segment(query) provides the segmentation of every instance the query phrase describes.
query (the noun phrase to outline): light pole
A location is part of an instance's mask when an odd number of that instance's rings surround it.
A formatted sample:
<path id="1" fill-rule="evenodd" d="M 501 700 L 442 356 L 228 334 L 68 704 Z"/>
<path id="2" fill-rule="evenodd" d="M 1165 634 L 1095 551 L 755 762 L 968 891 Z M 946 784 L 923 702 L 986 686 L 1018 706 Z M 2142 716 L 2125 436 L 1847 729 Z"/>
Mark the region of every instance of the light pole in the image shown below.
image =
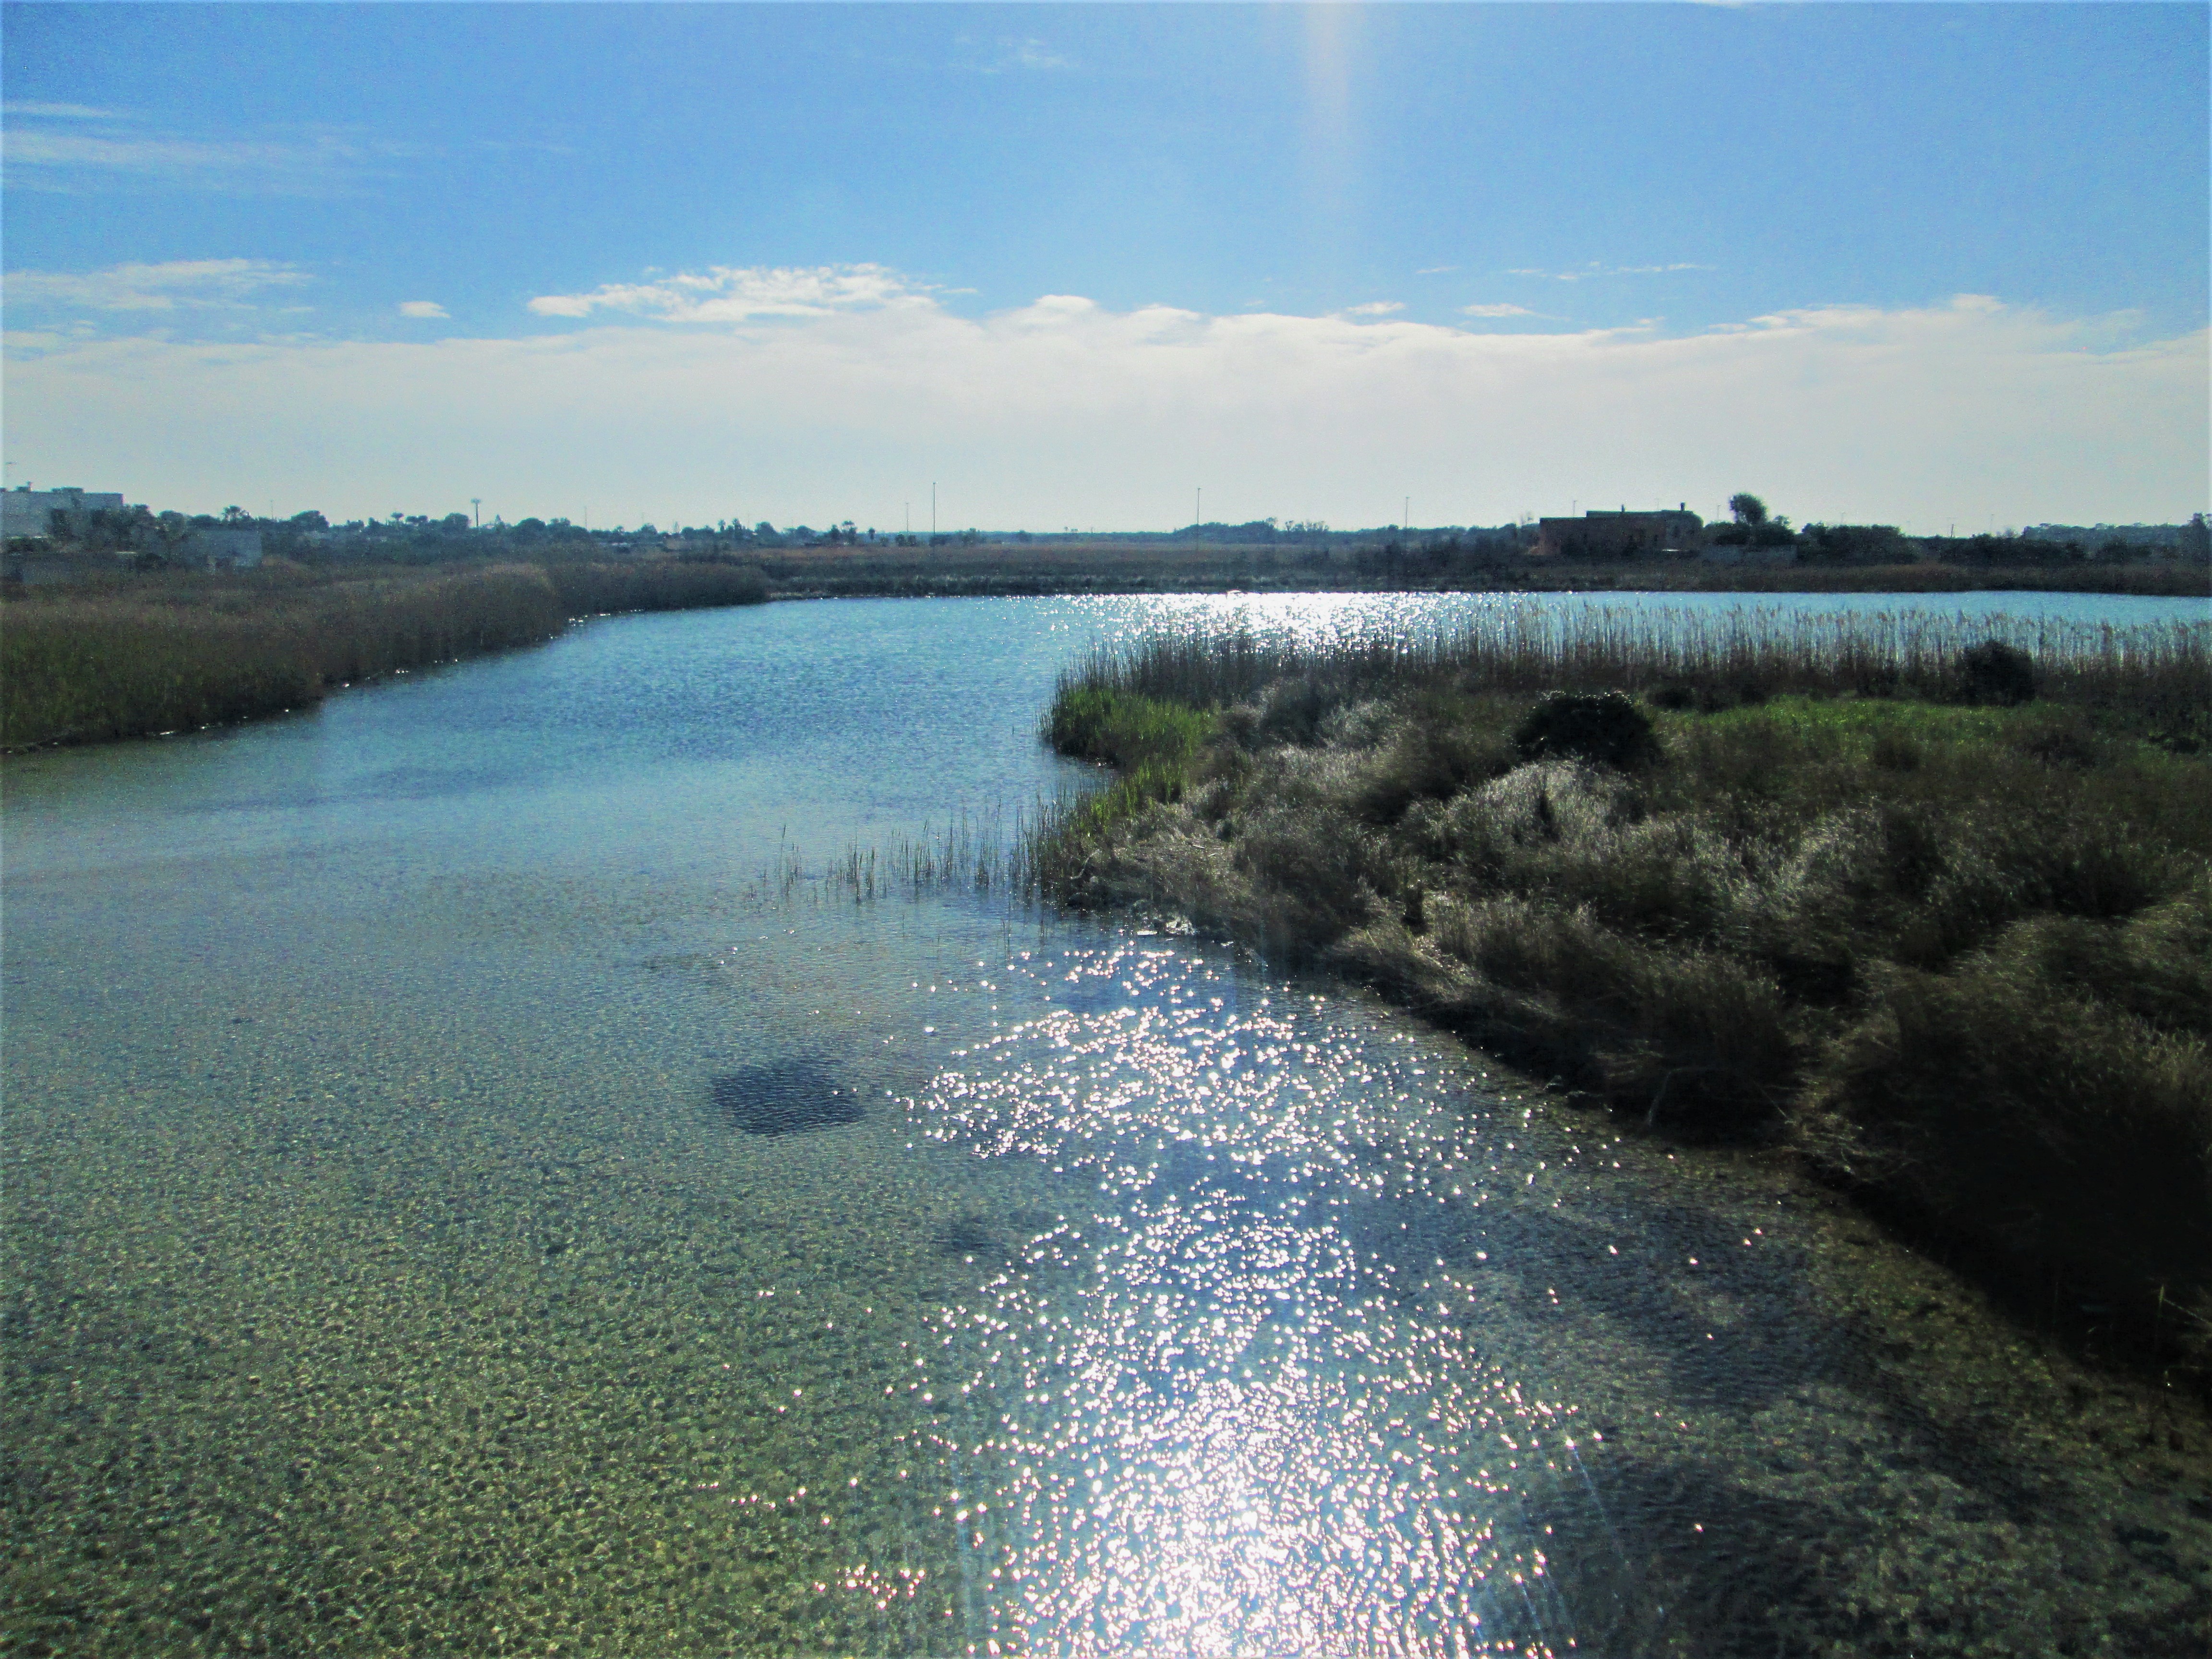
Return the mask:
<path id="1" fill-rule="evenodd" d="M 477 529 L 481 528 L 481 516 L 480 512 L 481 498 L 471 497 L 473 527 Z M 588 514 L 586 514 L 586 521 L 588 524 Z"/>
<path id="2" fill-rule="evenodd" d="M 933 481 L 931 501 L 931 537 L 933 544 L 937 533 L 937 484 Z"/>

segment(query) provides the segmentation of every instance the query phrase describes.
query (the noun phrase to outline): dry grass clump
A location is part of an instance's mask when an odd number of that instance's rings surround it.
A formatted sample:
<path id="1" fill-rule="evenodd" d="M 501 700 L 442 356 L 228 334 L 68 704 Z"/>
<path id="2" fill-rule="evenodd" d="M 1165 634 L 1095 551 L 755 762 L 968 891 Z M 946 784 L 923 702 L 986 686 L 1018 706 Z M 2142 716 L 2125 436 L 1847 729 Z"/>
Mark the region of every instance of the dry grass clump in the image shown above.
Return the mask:
<path id="1" fill-rule="evenodd" d="M 2023 1272 L 2055 1273 L 2092 1304 L 2212 1322 L 2212 757 L 2206 756 L 2205 630 L 2002 630 L 1998 653 L 1961 634 L 1881 622 L 1861 632 L 1820 622 L 1796 645 L 1777 630 L 1697 634 L 1703 653 L 1662 636 L 1503 628 L 1485 636 L 1305 652 L 1249 641 L 1156 640 L 1071 682 L 1061 697 L 1135 698 L 1212 722 L 1173 786 L 1046 827 L 1036 866 L 1048 890 L 1078 904 L 1137 902 L 1186 913 L 1291 957 L 1335 964 L 1651 1123 L 1684 1133 L 1791 1140 L 1827 1168 Z"/>
<path id="2" fill-rule="evenodd" d="M 544 641 L 561 632 L 571 617 L 600 612 L 761 602 L 767 595 L 757 571 L 689 565 L 606 566 L 569 563 L 325 573 L 280 567 L 231 574 L 178 573 L 119 578 L 82 586 L 33 589 L 0 602 L 0 747 L 9 750 L 199 728 L 310 705 L 334 687 L 410 668 Z"/>

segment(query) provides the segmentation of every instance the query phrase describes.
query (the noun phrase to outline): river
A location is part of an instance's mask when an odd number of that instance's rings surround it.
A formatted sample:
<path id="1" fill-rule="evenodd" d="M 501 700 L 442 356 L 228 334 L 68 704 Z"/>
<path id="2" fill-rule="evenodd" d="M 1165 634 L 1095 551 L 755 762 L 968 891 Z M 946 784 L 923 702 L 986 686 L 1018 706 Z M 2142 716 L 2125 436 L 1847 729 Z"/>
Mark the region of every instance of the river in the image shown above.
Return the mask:
<path id="1" fill-rule="evenodd" d="M 587 623 L 546 647 L 393 679 L 261 726 L 10 761 L 5 776 L 5 1352 L 12 1652 L 2187 1654 L 2212 1637 L 2212 1437 L 2202 1410 L 2142 1382 L 2081 1368 L 1779 1161 L 1647 1141 L 1352 989 L 1284 975 L 1206 938 L 1038 914 L 990 893 L 854 890 L 821 874 L 836 855 L 1007 812 L 1084 777 L 1038 744 L 1034 725 L 1063 664 L 1155 622 L 1237 612 L 1262 627 L 1427 627 L 1496 599 L 1237 597 L 803 603 Z M 2105 621 L 2203 616 L 2201 602 L 1972 594 L 1968 608 Z M 1958 602 L 1780 596 L 1760 603 L 1833 611 Z"/>

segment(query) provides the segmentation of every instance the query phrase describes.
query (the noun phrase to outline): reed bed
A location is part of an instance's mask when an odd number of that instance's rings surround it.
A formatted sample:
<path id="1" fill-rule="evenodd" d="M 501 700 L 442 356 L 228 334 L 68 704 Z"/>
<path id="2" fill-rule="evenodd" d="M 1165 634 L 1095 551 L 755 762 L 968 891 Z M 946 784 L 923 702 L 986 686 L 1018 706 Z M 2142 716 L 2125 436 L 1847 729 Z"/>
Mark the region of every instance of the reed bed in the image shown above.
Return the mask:
<path id="1" fill-rule="evenodd" d="M 33 589 L 0 602 L 0 749 L 13 750 L 198 729 L 311 706 L 334 688 L 401 671 L 544 641 L 560 633 L 573 617 L 617 610 L 652 610 L 762 602 L 767 592 L 757 570 L 673 563 L 642 566 L 510 564 L 460 568 L 331 573 L 280 568 L 222 576 L 180 573 L 112 579 L 79 586 Z"/>
<path id="2" fill-rule="evenodd" d="M 1687 694 L 1740 703 L 1785 694 L 1878 696 L 1957 702 L 1970 691 L 1960 664 L 1966 650 L 1992 639 L 2028 653 L 2043 699 L 2136 710 L 2153 720 L 2202 720 L 2212 700 L 2212 625 L 2179 623 L 2123 628 L 2045 619 L 1939 617 L 1918 613 L 1802 617 L 1748 610 L 1725 616 L 1605 606 L 1561 610 L 1526 606 L 1457 629 L 1312 640 L 1197 629 L 1158 631 L 1131 647 L 1097 651 L 1062 675 L 1061 691 L 1127 692 L 1200 708 L 1227 708 L 1281 682 L 1297 682 L 1329 698 L 1449 682 L 1471 691 L 1528 693 L 1559 690 Z"/>
<path id="3" fill-rule="evenodd" d="M 764 603 L 770 597 L 767 579 L 756 566 L 676 560 L 622 564 L 550 561 L 543 567 L 568 617 L 720 607 Z"/>
<path id="4" fill-rule="evenodd" d="M 1064 902 L 1173 911 L 1290 959 L 1345 970 L 1662 1132 L 1788 1145 L 1875 1204 L 1962 1249 L 2000 1284 L 2047 1285 L 2152 1342 L 2184 1339 L 2212 1365 L 2212 826 L 2207 627 L 2088 628 L 2063 623 L 1909 617 L 1661 617 L 1596 612 L 1510 616 L 1453 634 L 1320 641 L 1196 633 L 1161 634 L 1091 659 L 1064 681 L 1044 731 L 1062 750 L 1113 765 L 1113 783 L 1037 823 L 1029 861 L 1040 892 Z M 1559 744 L 1577 724 L 1610 739 Z"/>

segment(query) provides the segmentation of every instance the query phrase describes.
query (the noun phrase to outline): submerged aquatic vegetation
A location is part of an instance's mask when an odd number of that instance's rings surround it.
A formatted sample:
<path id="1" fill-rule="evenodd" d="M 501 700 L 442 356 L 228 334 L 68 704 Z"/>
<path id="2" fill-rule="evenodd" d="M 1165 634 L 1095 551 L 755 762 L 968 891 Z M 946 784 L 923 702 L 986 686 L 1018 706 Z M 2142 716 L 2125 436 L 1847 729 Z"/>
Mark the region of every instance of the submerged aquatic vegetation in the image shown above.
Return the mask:
<path id="1" fill-rule="evenodd" d="M 1137 903 L 1184 915 L 1294 959 L 1353 972 L 1425 1012 L 1653 1125 L 1686 1133 L 1791 1144 L 1838 1178 L 1969 1248 L 2022 1281 L 2066 1283 L 2088 1300 L 2212 1350 L 2212 684 L 2203 626 L 2120 629 L 1881 619 L 1583 616 L 1511 618 L 1458 635 L 1304 646 L 1241 635 L 1165 635 L 1088 662 L 1064 682 L 1047 731 L 1056 744 L 1121 769 L 1100 806 L 1063 811 L 1036 836 L 1031 860 L 1046 892 L 1075 904 Z M 1118 708 L 1141 710 L 1144 729 L 1212 730 L 1204 744 L 1139 753 L 1092 736 Z"/>

